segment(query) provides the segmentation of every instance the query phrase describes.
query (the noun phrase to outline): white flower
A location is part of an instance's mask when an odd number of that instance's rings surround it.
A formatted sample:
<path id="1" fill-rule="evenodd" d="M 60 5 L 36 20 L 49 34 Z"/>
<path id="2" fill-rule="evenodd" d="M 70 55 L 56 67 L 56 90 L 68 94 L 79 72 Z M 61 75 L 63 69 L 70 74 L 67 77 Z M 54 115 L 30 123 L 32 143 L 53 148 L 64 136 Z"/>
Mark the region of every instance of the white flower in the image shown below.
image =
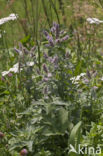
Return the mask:
<path id="1" fill-rule="evenodd" d="M 98 24 L 103 23 L 103 21 L 96 18 L 87 18 L 87 22 L 89 22 L 91 24 Z"/>
<path id="2" fill-rule="evenodd" d="M 77 84 L 78 84 L 78 81 L 87 74 L 85 73 L 81 73 L 81 74 L 75 77 L 73 77 L 69 80 L 72 80 L 72 83 Z"/>
<path id="3" fill-rule="evenodd" d="M 101 77 L 100 80 L 103 81 L 103 77 Z"/>
<path id="4" fill-rule="evenodd" d="M 16 20 L 18 17 L 18 15 L 13 13 L 11 14 L 7 17 L 0 19 L 0 25 L 1 25 L 11 20 Z"/>
<path id="5" fill-rule="evenodd" d="M 27 62 L 26 65 L 29 66 L 33 66 L 34 64 L 34 62 Z"/>
<path id="6" fill-rule="evenodd" d="M 2 74 L 3 78 L 4 76 L 9 74 L 9 71 L 3 71 Z"/>
<path id="7" fill-rule="evenodd" d="M 13 67 L 9 69 L 9 73 L 10 72 L 18 73 L 19 71 L 19 63 L 16 63 Z M 21 67 L 21 69 L 22 69 L 22 68 Z"/>
<path id="8" fill-rule="evenodd" d="M 82 77 L 86 75 L 86 73 L 81 73 L 80 76 Z"/>
<path id="9" fill-rule="evenodd" d="M 19 73 L 19 63 L 14 64 L 16 65 L 12 65 L 14 66 L 7 71 L 3 71 L 2 74 L 1 72 L 2 76 L 5 76 L 9 74 L 10 72 Z M 26 65 L 29 66 L 33 66 L 34 64 L 34 62 L 27 62 Z M 20 71 L 22 71 L 24 69 L 20 67 Z"/>

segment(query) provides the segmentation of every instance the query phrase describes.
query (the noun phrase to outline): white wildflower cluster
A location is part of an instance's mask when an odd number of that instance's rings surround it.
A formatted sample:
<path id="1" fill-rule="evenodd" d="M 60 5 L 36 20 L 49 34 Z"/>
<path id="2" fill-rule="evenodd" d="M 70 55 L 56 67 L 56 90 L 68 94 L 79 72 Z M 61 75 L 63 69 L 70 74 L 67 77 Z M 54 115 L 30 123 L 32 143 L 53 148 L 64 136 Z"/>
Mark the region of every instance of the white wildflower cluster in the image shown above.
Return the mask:
<path id="1" fill-rule="evenodd" d="M 73 84 L 78 84 L 78 81 L 85 76 L 86 76 L 86 73 L 81 73 L 81 74 L 75 77 L 73 77 L 69 80 L 71 80 Z"/>
<path id="2" fill-rule="evenodd" d="M 16 20 L 18 17 L 18 15 L 13 13 L 11 14 L 7 17 L 0 19 L 0 25 L 1 25 L 11 20 Z"/>
<path id="3" fill-rule="evenodd" d="M 87 18 L 87 22 L 89 22 L 91 24 L 99 24 L 103 23 L 103 21 L 96 18 Z"/>
<path id="4" fill-rule="evenodd" d="M 7 71 L 3 71 L 1 74 L 3 77 L 7 75 L 12 72 L 15 73 L 19 73 L 19 71 L 22 71 L 24 66 L 26 65 L 23 65 L 22 68 L 19 68 L 19 63 L 14 64 L 16 65 L 12 65 L 14 66 Z M 34 65 L 34 62 L 28 62 L 27 61 L 26 66 L 30 66 L 29 67 Z"/>

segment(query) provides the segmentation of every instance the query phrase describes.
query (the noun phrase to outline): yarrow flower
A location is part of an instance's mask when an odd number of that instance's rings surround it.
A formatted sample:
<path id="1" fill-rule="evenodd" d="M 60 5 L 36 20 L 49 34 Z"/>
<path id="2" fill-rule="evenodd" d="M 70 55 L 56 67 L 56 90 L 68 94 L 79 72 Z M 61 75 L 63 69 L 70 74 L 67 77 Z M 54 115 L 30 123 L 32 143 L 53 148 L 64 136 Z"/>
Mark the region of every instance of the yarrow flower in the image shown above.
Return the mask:
<path id="1" fill-rule="evenodd" d="M 12 72 L 15 73 L 20 73 L 18 72 L 23 70 L 23 66 L 24 68 L 25 66 L 25 65 L 30 67 L 33 66 L 34 66 L 34 62 L 26 62 L 26 64 L 24 65 L 22 65 L 22 69 L 19 64 L 19 63 L 14 64 L 16 65 L 12 65 L 14 66 L 7 71 L 4 71 L 1 73 L 2 77 L 6 76 L 6 75 L 10 76 L 9 75 L 11 76 Z"/>
<path id="2" fill-rule="evenodd" d="M 98 24 L 103 23 L 103 21 L 96 18 L 87 18 L 87 22 L 89 22 L 91 24 Z"/>
<path id="3" fill-rule="evenodd" d="M 69 80 L 71 80 L 73 84 L 78 84 L 78 82 L 82 77 L 86 76 L 86 73 L 81 73 L 81 74 L 75 77 L 73 77 Z"/>
<path id="4" fill-rule="evenodd" d="M 8 22 L 8 21 L 12 20 L 16 20 L 18 17 L 18 15 L 13 13 L 11 14 L 7 17 L 0 19 L 0 25 L 1 25 Z"/>

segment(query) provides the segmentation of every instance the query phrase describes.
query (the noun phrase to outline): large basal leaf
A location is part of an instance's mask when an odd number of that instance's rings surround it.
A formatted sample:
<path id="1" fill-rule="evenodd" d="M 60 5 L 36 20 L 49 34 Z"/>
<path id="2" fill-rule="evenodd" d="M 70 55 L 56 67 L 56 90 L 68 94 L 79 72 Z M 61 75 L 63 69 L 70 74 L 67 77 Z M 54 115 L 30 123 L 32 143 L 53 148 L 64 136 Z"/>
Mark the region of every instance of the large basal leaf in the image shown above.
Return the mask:
<path id="1" fill-rule="evenodd" d="M 61 128 L 64 132 L 68 127 L 68 111 L 66 111 L 66 110 L 62 108 L 62 109 L 59 110 L 58 115 L 59 120 L 61 125 Z"/>
<path id="2" fill-rule="evenodd" d="M 73 128 L 70 135 L 69 144 L 73 144 L 71 145 L 75 146 L 75 141 L 79 142 L 80 138 L 80 130 L 82 123 L 81 121 L 77 123 Z"/>

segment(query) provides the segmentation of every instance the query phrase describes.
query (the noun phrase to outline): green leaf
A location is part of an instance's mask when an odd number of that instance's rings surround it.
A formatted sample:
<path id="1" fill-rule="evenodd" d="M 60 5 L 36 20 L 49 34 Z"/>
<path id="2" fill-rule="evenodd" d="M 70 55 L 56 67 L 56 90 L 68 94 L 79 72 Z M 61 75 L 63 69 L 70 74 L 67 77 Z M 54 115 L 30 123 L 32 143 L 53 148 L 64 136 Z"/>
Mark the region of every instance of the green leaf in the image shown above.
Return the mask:
<path id="1" fill-rule="evenodd" d="M 81 121 L 77 123 L 73 128 L 70 135 L 69 144 L 72 144 L 74 147 L 75 144 L 76 138 L 78 143 L 80 139 L 80 130 L 82 123 Z"/>

